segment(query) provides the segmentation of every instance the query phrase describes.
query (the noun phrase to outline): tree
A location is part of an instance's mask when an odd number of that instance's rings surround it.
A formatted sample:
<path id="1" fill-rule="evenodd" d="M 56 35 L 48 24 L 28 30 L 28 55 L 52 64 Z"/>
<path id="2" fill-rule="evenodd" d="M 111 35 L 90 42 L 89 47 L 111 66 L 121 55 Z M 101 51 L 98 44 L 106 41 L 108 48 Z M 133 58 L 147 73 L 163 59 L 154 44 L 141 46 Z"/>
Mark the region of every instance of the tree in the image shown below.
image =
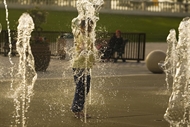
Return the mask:
<path id="1" fill-rule="evenodd" d="M 48 12 L 45 11 L 40 9 L 39 7 L 36 7 L 32 9 L 28 11 L 28 12 L 33 19 L 33 21 L 35 25 L 35 30 L 38 31 L 38 30 L 42 31 L 43 30 L 41 26 L 43 23 L 46 23 L 46 19 L 47 19 Z"/>

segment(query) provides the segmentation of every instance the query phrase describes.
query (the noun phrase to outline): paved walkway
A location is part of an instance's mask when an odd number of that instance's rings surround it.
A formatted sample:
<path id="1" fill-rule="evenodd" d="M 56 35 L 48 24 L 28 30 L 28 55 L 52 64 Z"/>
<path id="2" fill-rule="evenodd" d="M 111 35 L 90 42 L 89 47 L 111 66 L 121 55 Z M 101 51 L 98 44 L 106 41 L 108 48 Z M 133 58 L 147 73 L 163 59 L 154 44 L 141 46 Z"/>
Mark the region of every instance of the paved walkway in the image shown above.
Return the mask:
<path id="1" fill-rule="evenodd" d="M 70 67 L 70 63 L 66 60 L 60 60 L 52 58 L 49 66 L 46 72 L 38 72 L 38 79 L 35 84 L 34 89 L 35 94 L 32 98 L 27 114 L 27 123 L 28 127 L 105 127 L 169 127 L 169 123 L 164 120 L 163 116 L 167 108 L 168 100 L 170 94 L 166 92 L 165 81 L 165 74 L 152 74 L 146 67 L 145 61 L 141 61 L 140 63 L 136 63 L 136 61 L 128 61 L 125 63 L 118 61 L 118 63 L 110 63 L 112 62 L 105 63 L 99 62 L 94 68 L 92 72 L 93 77 L 92 80 L 92 91 L 89 95 L 87 103 L 87 112 L 93 116 L 85 123 L 77 119 L 75 119 L 69 109 L 72 101 L 74 89 L 74 85 L 72 77 L 72 71 Z M 10 65 L 8 57 L 0 56 L 0 75 L 1 73 L 0 82 L 0 127 L 6 127 L 14 124 L 13 112 L 14 108 L 12 99 L 9 94 L 10 82 L 4 80 L 10 79 Z M 159 50 L 166 51 L 167 45 L 163 43 L 146 44 L 146 55 L 153 50 Z M 12 60 L 15 64 L 18 63 L 18 57 L 13 57 Z"/>

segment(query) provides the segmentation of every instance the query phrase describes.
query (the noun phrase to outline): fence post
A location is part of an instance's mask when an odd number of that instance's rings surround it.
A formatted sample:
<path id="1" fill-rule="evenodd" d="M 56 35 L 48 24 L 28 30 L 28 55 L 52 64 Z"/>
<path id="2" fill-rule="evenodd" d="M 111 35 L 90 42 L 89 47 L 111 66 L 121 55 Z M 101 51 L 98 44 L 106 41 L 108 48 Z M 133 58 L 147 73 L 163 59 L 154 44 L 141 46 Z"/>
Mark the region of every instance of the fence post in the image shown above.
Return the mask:
<path id="1" fill-rule="evenodd" d="M 107 9 L 111 9 L 111 0 L 105 0 L 104 4 L 104 8 Z"/>
<path id="2" fill-rule="evenodd" d="M 142 10 L 145 11 L 146 7 L 145 1 L 143 1 L 142 4 Z"/>
<path id="3" fill-rule="evenodd" d="M 185 12 L 188 13 L 188 3 L 187 3 L 183 6 L 185 6 Z"/>
<path id="4" fill-rule="evenodd" d="M 140 43 L 141 39 L 140 38 L 140 34 L 138 34 L 138 54 L 137 63 L 141 62 L 140 61 Z"/>

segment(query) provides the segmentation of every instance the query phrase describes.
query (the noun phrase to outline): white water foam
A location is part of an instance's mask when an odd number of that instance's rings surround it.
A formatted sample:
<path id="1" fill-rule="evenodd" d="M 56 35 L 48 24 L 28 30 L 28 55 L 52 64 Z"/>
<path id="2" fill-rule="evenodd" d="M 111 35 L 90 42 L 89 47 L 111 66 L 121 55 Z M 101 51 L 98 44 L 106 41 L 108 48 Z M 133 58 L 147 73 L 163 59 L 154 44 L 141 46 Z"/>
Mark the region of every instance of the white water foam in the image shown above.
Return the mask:
<path id="1" fill-rule="evenodd" d="M 33 90 L 34 84 L 37 78 L 37 74 L 35 70 L 34 61 L 34 59 L 31 51 L 30 42 L 31 32 L 32 32 L 34 28 L 34 24 L 32 19 L 28 13 L 23 13 L 19 19 L 19 24 L 17 28 L 18 35 L 17 38 L 16 48 L 19 55 L 18 73 L 16 74 L 15 79 L 13 83 L 13 90 L 14 94 L 12 96 L 14 99 L 16 112 L 15 117 L 15 124 L 24 127 L 26 126 L 26 119 L 27 121 L 26 113 L 30 105 L 30 99 L 33 94 Z"/>
<path id="2" fill-rule="evenodd" d="M 168 43 L 168 47 L 167 56 L 163 67 L 167 77 L 166 76 L 166 81 L 168 81 L 168 75 L 169 75 L 173 78 L 172 87 L 172 93 L 169 99 L 169 102 L 168 107 L 164 116 L 165 119 L 170 123 L 170 127 L 189 127 L 190 125 L 189 113 L 190 107 L 190 78 L 190 18 L 186 16 L 181 22 L 178 29 L 179 31 L 179 39 L 177 43 L 176 38 L 175 30 L 171 30 L 169 34 L 167 39 Z"/>

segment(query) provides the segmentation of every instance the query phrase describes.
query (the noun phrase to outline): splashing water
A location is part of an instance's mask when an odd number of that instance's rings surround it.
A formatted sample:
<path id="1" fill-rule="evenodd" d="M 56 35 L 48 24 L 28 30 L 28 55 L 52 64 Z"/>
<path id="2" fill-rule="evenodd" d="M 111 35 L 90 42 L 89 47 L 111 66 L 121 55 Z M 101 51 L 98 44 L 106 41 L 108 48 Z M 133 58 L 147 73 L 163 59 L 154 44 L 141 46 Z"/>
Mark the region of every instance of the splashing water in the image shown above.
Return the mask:
<path id="1" fill-rule="evenodd" d="M 14 64 L 11 57 L 12 49 L 11 37 L 10 28 L 10 23 L 8 18 L 9 16 L 7 4 L 6 0 L 3 1 L 5 2 L 3 2 L 5 7 L 6 13 L 6 20 L 7 24 L 8 36 L 9 50 L 8 54 L 9 60 L 9 61 L 11 64 L 10 71 L 11 69 L 10 73 L 11 79 L 10 89 L 12 89 L 13 81 L 13 76 Z"/>
<path id="2" fill-rule="evenodd" d="M 104 2 L 103 0 L 78 0 L 77 3 L 78 16 L 72 20 L 72 32 L 74 36 L 74 42 L 78 42 L 78 40 L 77 40 L 81 30 L 81 22 L 84 21 L 85 21 L 85 33 L 80 41 L 82 40 L 83 45 L 82 45 L 79 47 L 81 50 L 79 54 L 78 50 L 76 44 L 74 44 L 76 47 L 74 47 L 73 52 L 73 58 L 72 62 L 78 59 L 79 60 L 82 58 L 86 59 L 85 60 L 84 65 L 85 71 L 82 73 L 87 76 L 89 72 L 85 70 L 88 70 L 87 64 L 92 61 L 87 61 L 91 59 L 90 57 L 93 55 L 97 56 L 97 50 L 95 47 L 95 33 L 96 23 L 99 19 L 99 12 Z M 91 27 L 91 31 L 89 34 L 88 30 L 89 26 Z M 86 77 L 84 82 L 87 86 L 87 80 Z M 84 113 L 86 114 L 86 102 L 84 108 L 85 106 Z M 85 116 L 84 120 L 86 124 L 86 115 Z M 86 87 L 85 89 L 85 94 L 86 92 Z M 89 47 L 92 46 L 93 46 L 93 48 Z M 90 49 L 92 50 L 89 50 Z M 90 72 L 91 74 L 91 71 Z"/>
<path id="3" fill-rule="evenodd" d="M 96 23 L 99 19 L 98 15 L 102 5 L 104 4 L 104 1 L 102 0 L 78 0 L 77 3 L 78 16 L 72 20 L 72 33 L 73 33 L 75 37 L 74 40 L 80 31 L 80 24 L 82 20 L 86 20 L 86 23 L 89 19 L 92 20 L 94 24 L 92 30 L 93 28 L 92 37 L 93 41 L 95 38 L 95 32 L 94 30 L 96 26 Z"/>
<path id="4" fill-rule="evenodd" d="M 189 96 L 190 90 L 189 92 L 190 85 L 189 87 L 190 81 L 190 68 L 189 70 L 190 62 L 190 18 L 186 16 L 181 22 L 178 29 L 179 31 L 179 39 L 177 43 L 175 35 L 175 30 L 171 30 L 170 33 L 167 38 L 168 44 L 169 49 L 168 47 L 167 55 L 163 68 L 164 68 L 167 75 L 166 76 L 170 74 L 173 78 L 172 93 L 170 97 L 168 107 L 164 116 L 165 119 L 170 123 L 170 127 L 185 127 L 190 126 L 189 112 L 190 108 L 190 94 Z"/>
<path id="5" fill-rule="evenodd" d="M 10 23 L 8 18 L 9 14 L 8 16 L 9 12 L 8 14 L 8 9 L 7 5 L 6 0 L 4 0 L 4 4 L 6 12 L 6 18 L 7 26 L 8 34 L 8 38 L 9 46 L 10 50 L 8 54 L 10 63 L 13 65 L 14 64 L 11 58 L 12 48 L 11 38 L 10 31 Z"/>
<path id="6" fill-rule="evenodd" d="M 176 56 L 177 58 L 176 49 L 177 42 L 176 35 L 176 31 L 173 29 L 171 29 L 169 34 L 167 38 L 168 50 L 167 48 L 166 57 L 163 65 L 161 65 L 161 67 L 164 71 L 166 75 L 166 79 L 165 79 L 167 87 L 168 91 L 169 89 L 169 78 L 173 77 L 172 78 L 172 79 L 174 78 L 176 71 L 176 66 L 177 60 Z"/>
<path id="7" fill-rule="evenodd" d="M 23 13 L 19 19 L 19 24 L 17 28 L 18 32 L 18 34 L 16 46 L 17 51 L 19 55 L 19 59 L 18 72 L 16 75 L 16 77 L 14 83 L 15 84 L 13 90 L 14 88 L 14 94 L 13 96 L 15 104 L 16 110 L 15 121 L 16 125 L 19 125 L 20 124 L 24 127 L 26 123 L 26 113 L 29 107 L 30 99 L 33 94 L 33 90 L 34 84 L 37 78 L 37 74 L 35 70 L 34 63 L 34 59 L 32 54 L 31 49 L 29 42 L 30 42 L 31 32 L 32 32 L 34 28 L 34 24 L 32 19 L 28 13 Z"/>
<path id="8" fill-rule="evenodd" d="M 2 26 L 0 22 L 0 34 L 2 30 Z"/>

